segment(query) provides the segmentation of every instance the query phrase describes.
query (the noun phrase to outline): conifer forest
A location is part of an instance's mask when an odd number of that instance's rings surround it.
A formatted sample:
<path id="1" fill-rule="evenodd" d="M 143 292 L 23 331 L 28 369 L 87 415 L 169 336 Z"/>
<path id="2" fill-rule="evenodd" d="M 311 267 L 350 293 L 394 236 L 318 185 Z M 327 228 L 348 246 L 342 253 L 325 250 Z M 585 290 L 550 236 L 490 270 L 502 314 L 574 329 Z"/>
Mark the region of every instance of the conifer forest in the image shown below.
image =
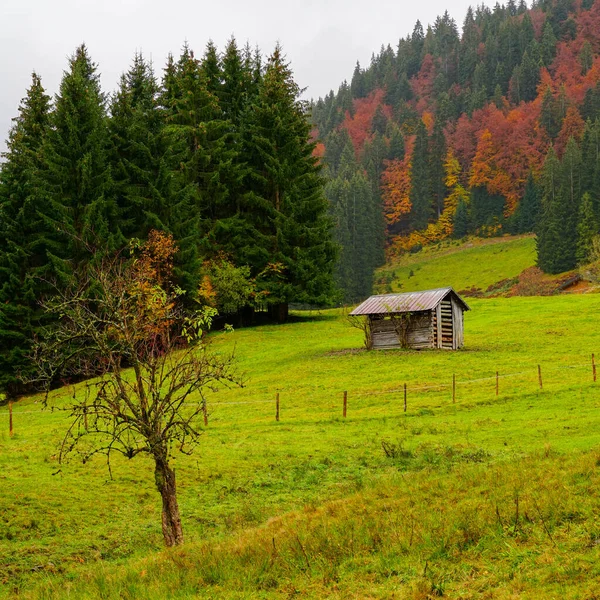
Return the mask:
<path id="1" fill-rule="evenodd" d="M 460 27 L 447 11 L 425 30 L 420 21 L 396 46 L 384 45 L 367 66 L 357 64 L 351 79 L 311 107 L 318 156 L 322 157 L 327 178 L 326 192 L 341 252 L 335 275 L 347 301 L 362 299 L 372 291 L 374 269 L 388 257 L 417 250 L 442 239 L 536 232 L 539 267 L 548 273 L 562 273 L 588 261 L 600 225 L 600 3 L 589 0 L 539 0 L 530 4 L 510 0 L 503 5 L 470 7 Z"/>
<path id="2" fill-rule="evenodd" d="M 200 60 L 186 45 L 178 59 L 170 57 L 159 81 L 149 62 L 139 53 L 122 77 L 118 90 L 109 97 L 100 88 L 98 70 L 84 44 L 73 53 L 55 99 L 50 100 L 36 72 L 14 122 L 2 167 L 0 189 L 0 390 L 11 397 L 23 390 L 22 380 L 36 376 L 29 356 L 33 339 L 50 318 L 40 307 L 40 299 L 68 287 L 88 265 L 116 252 L 126 252 L 132 240 L 144 240 L 155 229 L 169 233 L 178 248 L 174 266 L 175 284 L 185 293 L 183 302 L 213 304 L 223 316 L 240 313 L 249 306 L 266 306 L 275 320 L 285 319 L 288 302 L 324 305 L 336 300 L 332 273 L 336 255 L 318 158 L 314 154 L 306 105 L 279 46 L 265 62 L 258 50 L 239 49 L 233 37 L 221 55 L 211 43 Z"/>

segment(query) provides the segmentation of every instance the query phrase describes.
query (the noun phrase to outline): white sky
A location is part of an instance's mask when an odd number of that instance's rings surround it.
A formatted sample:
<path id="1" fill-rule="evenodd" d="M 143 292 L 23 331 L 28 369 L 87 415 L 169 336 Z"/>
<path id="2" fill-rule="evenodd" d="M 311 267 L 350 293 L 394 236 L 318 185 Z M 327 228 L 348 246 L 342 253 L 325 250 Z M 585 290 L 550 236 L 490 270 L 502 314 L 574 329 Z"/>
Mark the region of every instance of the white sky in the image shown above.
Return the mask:
<path id="1" fill-rule="evenodd" d="M 29 85 L 32 69 L 38 72 L 47 91 L 52 95 L 56 93 L 68 57 L 81 42 L 86 42 L 93 60 L 99 65 L 104 91 L 113 91 L 121 73 L 127 69 L 136 49 L 153 59 L 157 73 L 161 72 L 169 50 L 177 55 L 184 41 L 188 42 L 197 55 L 202 55 L 207 41 L 212 38 L 221 50 L 232 33 L 242 47 L 247 40 L 253 45 L 258 44 L 264 54 L 269 54 L 278 40 L 282 43 L 299 85 L 308 88 L 305 96 L 317 98 L 338 87 L 342 80 L 350 79 L 357 59 L 367 66 L 372 53 L 378 51 L 382 43 L 396 45 L 399 38 L 412 31 L 415 21 L 419 18 L 425 26 L 447 9 L 461 27 L 468 4 L 478 4 L 480 0 L 431 0 L 418 3 L 399 0 L 304 0 L 298 3 L 287 0 L 222 1 L 190 0 L 174 0 L 167 2 L 150 0 L 0 0 L 0 149 L 4 150 L 4 141 L 20 101 Z"/>

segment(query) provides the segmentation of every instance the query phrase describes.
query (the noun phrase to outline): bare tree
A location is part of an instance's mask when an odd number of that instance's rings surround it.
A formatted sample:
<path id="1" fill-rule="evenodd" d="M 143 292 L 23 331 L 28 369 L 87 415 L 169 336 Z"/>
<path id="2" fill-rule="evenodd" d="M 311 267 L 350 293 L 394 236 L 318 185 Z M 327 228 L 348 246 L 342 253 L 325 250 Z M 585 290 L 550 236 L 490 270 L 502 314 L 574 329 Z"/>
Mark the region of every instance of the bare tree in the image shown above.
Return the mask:
<path id="1" fill-rule="evenodd" d="M 346 314 L 346 321 L 348 325 L 352 327 L 360 330 L 363 334 L 363 343 L 366 350 L 372 350 L 372 339 L 371 322 L 369 317 L 367 316 Z"/>
<path id="2" fill-rule="evenodd" d="M 105 454 L 110 471 L 111 455 L 116 452 L 130 459 L 142 453 L 150 455 L 154 461 L 155 485 L 162 498 L 162 529 L 166 546 L 183 544 L 183 534 L 176 492 L 176 478 L 170 460 L 174 450 L 190 455 L 198 443 L 202 432 L 202 420 L 206 405 L 205 392 L 221 385 L 239 385 L 242 381 L 233 368 L 233 354 L 221 355 L 211 351 L 206 333 L 217 311 L 206 307 L 194 311 L 181 309 L 181 291 L 171 284 L 172 260 L 175 249 L 171 237 L 155 232 L 146 244 L 137 249 L 137 258 L 126 261 L 117 257 L 88 268 L 75 285 L 61 292 L 45 304 L 45 309 L 60 316 L 59 322 L 36 343 L 34 356 L 46 390 L 60 377 L 93 378 L 85 382 L 85 393 L 75 394 L 67 407 L 71 420 L 61 446 L 60 461 L 76 450 L 85 461 L 98 454 Z"/>

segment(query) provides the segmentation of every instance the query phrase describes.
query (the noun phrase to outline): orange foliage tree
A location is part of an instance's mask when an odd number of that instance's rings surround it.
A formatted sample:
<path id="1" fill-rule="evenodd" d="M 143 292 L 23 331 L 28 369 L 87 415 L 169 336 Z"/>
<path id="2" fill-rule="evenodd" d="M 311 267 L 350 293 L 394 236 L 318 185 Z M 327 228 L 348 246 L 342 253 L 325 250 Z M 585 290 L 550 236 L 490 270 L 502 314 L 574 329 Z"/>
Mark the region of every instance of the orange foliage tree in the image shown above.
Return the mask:
<path id="1" fill-rule="evenodd" d="M 404 216 L 409 214 L 412 206 L 410 199 L 411 181 L 412 156 L 414 145 L 414 137 L 407 139 L 406 146 L 405 157 L 401 160 L 386 161 L 386 168 L 382 174 L 381 179 L 381 188 L 385 219 L 389 225 L 397 224 Z"/>

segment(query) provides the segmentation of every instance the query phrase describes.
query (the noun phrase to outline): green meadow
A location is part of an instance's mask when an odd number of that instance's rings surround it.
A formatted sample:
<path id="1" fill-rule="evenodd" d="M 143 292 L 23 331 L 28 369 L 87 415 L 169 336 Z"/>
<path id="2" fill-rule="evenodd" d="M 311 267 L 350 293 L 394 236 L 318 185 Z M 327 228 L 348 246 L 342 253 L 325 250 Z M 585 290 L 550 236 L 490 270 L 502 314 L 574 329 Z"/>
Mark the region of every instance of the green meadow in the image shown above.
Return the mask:
<path id="1" fill-rule="evenodd" d="M 391 287 L 382 291 L 404 292 L 427 289 L 450 285 L 457 291 L 475 288 L 485 291 L 488 287 L 506 279 L 516 278 L 523 270 L 535 265 L 536 261 L 535 237 L 531 236 L 508 237 L 484 239 L 474 238 L 467 241 L 446 241 L 435 246 L 427 247 L 415 254 L 404 255 L 378 271 L 378 279 Z"/>
<path id="2" fill-rule="evenodd" d="M 195 455 L 174 460 L 186 543 L 181 549 L 163 550 L 160 523 L 160 497 L 153 487 L 152 465 L 143 458 L 113 461 L 111 480 L 104 461 L 57 463 L 57 451 L 68 420 L 64 411 L 43 410 L 38 396 L 14 404 L 14 437 L 8 437 L 8 407 L 0 408 L 0 594 L 21 598 L 580 598 L 594 598 L 600 588 L 600 381 L 594 384 L 591 355 L 600 352 L 600 295 L 470 300 L 472 311 L 466 314 L 465 348 L 459 352 L 363 351 L 361 333 L 348 325 L 341 310 L 296 314 L 288 324 L 248 328 L 214 336 L 214 351 L 234 351 L 247 383 L 242 389 L 223 389 L 209 396 L 209 422 Z M 50 402 L 58 409 L 82 386 L 54 391 Z M 348 391 L 348 417 L 342 417 L 343 391 Z M 275 394 L 280 393 L 280 422 L 275 421 Z M 404 413 L 404 383 L 407 387 L 407 409 Z M 537 378 L 540 364 L 543 389 Z"/>

